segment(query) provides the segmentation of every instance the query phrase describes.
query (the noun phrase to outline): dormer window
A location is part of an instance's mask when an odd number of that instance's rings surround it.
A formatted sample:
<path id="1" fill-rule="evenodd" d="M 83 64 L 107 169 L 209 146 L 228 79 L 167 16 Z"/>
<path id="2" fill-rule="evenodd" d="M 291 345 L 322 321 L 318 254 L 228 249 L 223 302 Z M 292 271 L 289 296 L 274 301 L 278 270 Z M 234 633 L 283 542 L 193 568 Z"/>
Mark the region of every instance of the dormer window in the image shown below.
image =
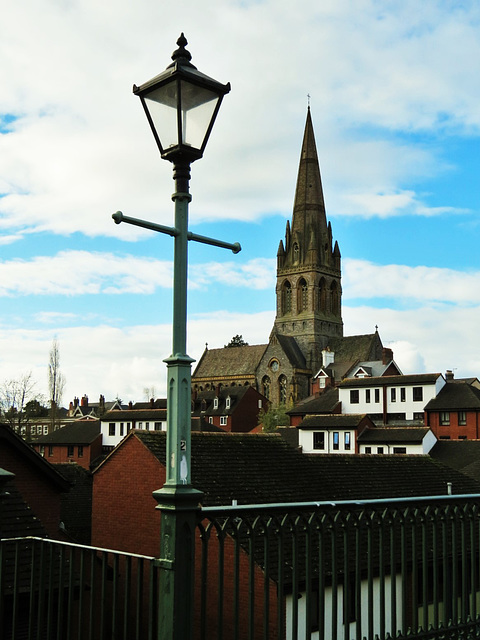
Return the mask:
<path id="1" fill-rule="evenodd" d="M 226 409 L 230 409 L 231 405 L 231 399 L 229 395 L 226 399 Z"/>
<path id="2" fill-rule="evenodd" d="M 214 409 L 218 409 L 219 404 L 219 400 L 218 397 L 215 397 L 214 399 L 214 403 L 213 405 Z"/>

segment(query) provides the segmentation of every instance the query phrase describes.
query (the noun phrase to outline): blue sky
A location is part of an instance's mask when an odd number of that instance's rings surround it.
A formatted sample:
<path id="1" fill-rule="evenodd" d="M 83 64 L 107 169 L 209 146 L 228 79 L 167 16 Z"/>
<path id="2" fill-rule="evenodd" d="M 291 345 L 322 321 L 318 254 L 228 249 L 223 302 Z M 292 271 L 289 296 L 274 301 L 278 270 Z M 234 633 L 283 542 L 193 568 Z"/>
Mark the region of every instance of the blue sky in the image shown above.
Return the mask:
<path id="1" fill-rule="evenodd" d="M 172 239 L 111 221 L 115 211 L 173 226 L 171 165 L 160 158 L 132 84 L 145 82 L 168 66 L 178 36 L 184 30 L 195 66 L 220 81 L 231 83 L 203 159 L 192 165 L 190 228 L 197 233 L 243 244 L 241 254 L 190 243 L 189 354 L 198 360 L 205 345 L 221 347 L 238 333 L 251 344 L 266 342 L 274 319 L 275 255 L 291 211 L 309 93 L 328 215 L 343 259 L 343 314 L 346 334 L 370 333 L 377 324 L 384 343 L 394 349 L 396 360 L 405 373 L 453 369 L 458 377 L 480 375 L 480 347 L 477 335 L 480 318 L 480 185 L 480 8 L 477 2 L 341 0 L 255 1 L 211 0 L 206 7 L 196 0 L 182 2 L 63 0 L 5 0 L 0 38 L 0 383 L 32 370 L 39 392 L 46 392 L 48 354 L 53 338 L 57 336 L 66 386 L 64 403 L 83 395 L 140 401 L 145 387 L 155 387 L 158 395 L 165 394 L 164 358 L 171 352 Z"/>

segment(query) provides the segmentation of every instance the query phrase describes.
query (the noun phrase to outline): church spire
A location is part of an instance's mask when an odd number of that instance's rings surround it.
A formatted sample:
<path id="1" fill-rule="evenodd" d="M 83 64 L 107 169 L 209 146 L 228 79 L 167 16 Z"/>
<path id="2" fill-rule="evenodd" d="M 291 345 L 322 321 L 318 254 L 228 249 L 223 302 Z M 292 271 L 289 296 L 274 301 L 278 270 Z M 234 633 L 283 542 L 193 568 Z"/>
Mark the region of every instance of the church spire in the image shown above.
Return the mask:
<path id="1" fill-rule="evenodd" d="M 292 235 L 297 235 L 303 238 L 308 243 L 312 242 L 318 246 L 328 236 L 326 215 L 323 191 L 310 107 L 308 108 L 298 173 L 292 221 Z M 306 239 L 310 232 L 313 237 Z"/>
<path id="2" fill-rule="evenodd" d="M 330 339 L 343 336 L 343 326 L 341 314 L 341 257 L 338 244 L 333 245 L 332 227 L 327 221 L 322 184 L 310 108 L 308 108 L 299 166 L 291 226 L 287 221 L 285 243 L 280 243 L 277 259 L 277 313 L 274 325 L 277 333 L 294 337 L 301 349 L 309 366 L 316 367 L 321 360 L 321 350 L 328 344 Z"/>

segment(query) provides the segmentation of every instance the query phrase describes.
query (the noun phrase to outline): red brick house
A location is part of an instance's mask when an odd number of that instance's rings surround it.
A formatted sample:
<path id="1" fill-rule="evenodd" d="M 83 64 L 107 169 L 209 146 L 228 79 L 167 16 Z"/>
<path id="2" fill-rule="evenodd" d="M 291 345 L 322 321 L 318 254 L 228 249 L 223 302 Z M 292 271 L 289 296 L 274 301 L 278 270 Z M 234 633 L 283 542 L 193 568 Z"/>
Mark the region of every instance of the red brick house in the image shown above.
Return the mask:
<path id="1" fill-rule="evenodd" d="M 460 380 L 454 380 L 451 373 L 447 372 L 447 381 L 436 397 L 430 400 L 425 407 L 425 424 L 429 426 L 439 440 L 480 440 L 480 389 L 476 386 Z"/>
<path id="2" fill-rule="evenodd" d="M 261 409 L 267 410 L 270 404 L 267 398 L 261 394 L 252 386 L 219 386 L 215 390 L 211 390 L 193 393 L 192 402 L 192 417 L 200 418 L 209 424 L 226 432 L 239 433 L 251 432 L 258 424 L 258 416 Z"/>
<path id="3" fill-rule="evenodd" d="M 70 486 L 63 476 L 48 463 L 8 426 L 0 425 L 0 468 L 14 475 L 15 486 L 22 498 L 42 524 L 49 537 L 62 540 L 66 539 L 59 527 L 62 520 L 61 511 L 61 502 L 62 494 L 68 491 Z"/>
<path id="4" fill-rule="evenodd" d="M 99 420 L 79 420 L 38 439 L 32 446 L 41 456 L 46 458 L 50 463 L 55 464 L 74 462 L 86 469 L 90 469 L 95 460 L 102 456 L 102 438 Z"/>

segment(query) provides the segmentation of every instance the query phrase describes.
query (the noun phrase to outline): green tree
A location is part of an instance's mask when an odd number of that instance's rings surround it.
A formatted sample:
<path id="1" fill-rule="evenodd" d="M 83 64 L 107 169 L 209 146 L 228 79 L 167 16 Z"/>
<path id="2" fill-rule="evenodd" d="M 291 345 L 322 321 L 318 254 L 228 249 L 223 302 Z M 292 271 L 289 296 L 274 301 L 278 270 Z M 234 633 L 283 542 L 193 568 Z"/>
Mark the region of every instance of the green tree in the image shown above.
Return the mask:
<path id="1" fill-rule="evenodd" d="M 225 348 L 248 346 L 248 343 L 244 340 L 242 335 L 235 335 L 230 341 L 227 345 L 224 345 Z"/>
<path id="2" fill-rule="evenodd" d="M 290 420 L 286 412 L 288 408 L 284 403 L 277 405 L 271 404 L 267 410 L 261 409 L 258 415 L 258 424 L 262 424 L 263 430 L 265 432 L 273 432 L 280 426 L 289 426 Z"/>

